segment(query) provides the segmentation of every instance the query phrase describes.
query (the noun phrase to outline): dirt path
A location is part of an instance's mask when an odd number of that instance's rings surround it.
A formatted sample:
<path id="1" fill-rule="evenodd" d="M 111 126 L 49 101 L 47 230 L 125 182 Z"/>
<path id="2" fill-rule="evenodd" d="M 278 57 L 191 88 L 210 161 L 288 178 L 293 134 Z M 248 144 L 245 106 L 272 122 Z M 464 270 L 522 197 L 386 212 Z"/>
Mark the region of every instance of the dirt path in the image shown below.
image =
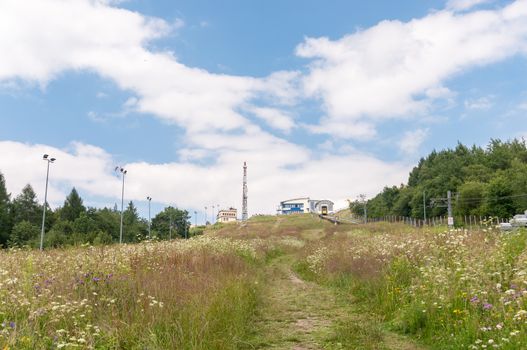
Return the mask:
<path id="1" fill-rule="evenodd" d="M 255 333 L 248 348 L 259 349 L 292 349 L 296 350 L 313 349 L 382 349 L 415 350 L 420 348 L 402 337 L 384 331 L 373 317 L 359 313 L 353 309 L 351 304 L 339 299 L 331 290 L 312 282 L 304 281 L 294 274 L 291 268 L 294 258 L 290 255 L 278 257 L 266 269 L 266 284 L 263 303 L 255 329 Z"/>

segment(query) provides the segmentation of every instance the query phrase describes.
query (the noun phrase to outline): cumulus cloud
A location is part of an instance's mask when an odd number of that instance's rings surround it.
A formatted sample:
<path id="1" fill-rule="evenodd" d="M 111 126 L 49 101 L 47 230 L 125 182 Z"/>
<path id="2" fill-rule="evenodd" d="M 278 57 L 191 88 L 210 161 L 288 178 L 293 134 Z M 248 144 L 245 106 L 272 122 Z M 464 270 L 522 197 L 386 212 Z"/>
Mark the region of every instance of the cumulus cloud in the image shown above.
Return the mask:
<path id="1" fill-rule="evenodd" d="M 125 184 L 125 200 L 142 201 L 149 194 L 156 202 L 190 208 L 200 208 L 213 202 L 225 206 L 232 205 L 238 207 L 241 201 L 242 162 L 247 160 L 249 167 L 249 205 L 251 213 L 273 213 L 279 200 L 306 194 L 318 198 L 331 198 L 340 203 L 361 193 L 375 194 L 385 184 L 397 184 L 406 180 L 410 165 L 396 162 L 388 163 L 354 151 L 342 156 L 311 157 L 308 151 L 297 146 L 289 146 L 297 149 L 287 149 L 288 145 L 277 142 L 276 146 L 266 151 L 249 152 L 250 145 L 241 146 L 238 151 L 230 151 L 220 157 L 215 164 L 201 166 L 184 161 L 161 164 L 152 164 L 144 162 L 134 162 L 122 164 L 128 171 Z M 42 154 L 47 153 L 57 158 L 50 170 L 49 202 L 54 206 L 61 205 L 68 192 L 75 186 L 83 196 L 87 194 L 107 199 L 108 207 L 119 200 L 121 187 L 120 178 L 114 173 L 115 159 L 100 147 L 75 142 L 65 150 L 45 145 L 3 141 L 0 145 L 0 168 L 5 176 L 8 190 L 16 196 L 26 183 L 32 183 L 42 202 L 45 182 L 46 163 L 41 160 Z"/>
<path id="2" fill-rule="evenodd" d="M 368 132 L 355 133 L 353 126 L 357 125 L 359 130 L 370 130 L 372 126 L 389 118 L 406 118 L 429 113 L 436 100 L 451 98 L 452 92 L 445 87 L 447 80 L 469 69 L 500 61 L 519 53 L 527 53 L 527 0 L 518 0 L 503 8 L 491 11 L 475 11 L 461 14 L 446 10 L 435 12 L 422 18 L 404 22 L 395 20 L 383 21 L 372 27 L 335 40 L 327 38 L 308 38 L 296 48 L 297 55 L 310 60 L 308 75 L 303 78 L 303 86 L 306 96 L 321 99 L 327 112 L 324 124 L 346 126 L 348 133 L 337 127 L 328 127 L 328 133 L 337 132 L 339 136 L 365 136 Z M 324 131 L 321 123 L 314 131 Z"/>
<path id="3" fill-rule="evenodd" d="M 457 11 L 461 11 L 468 10 L 476 6 L 487 3 L 492 2 L 492 0 L 449 0 L 447 3 L 446 8 L 450 10 Z"/>
<path id="4" fill-rule="evenodd" d="M 420 147 L 425 140 L 429 132 L 429 129 L 416 129 L 418 130 L 409 131 L 405 132 L 398 144 L 400 151 L 405 154 L 410 155 L 414 155 L 418 153 Z"/>
<path id="5" fill-rule="evenodd" d="M 410 167 L 406 164 L 382 161 L 356 151 L 351 147 L 338 148 L 328 142 L 319 147 L 327 153 L 321 155 L 260 127 L 261 121 L 284 134 L 292 130 L 301 117 L 287 111 L 305 99 L 321 99 L 325 110 L 317 123 L 306 125 L 300 120 L 298 124 L 314 133 L 331 135 L 336 138 L 368 139 L 377 136 L 377 124 L 389 118 L 408 118 L 412 115 L 426 116 L 436 101 L 452 99 L 455 94 L 446 86 L 448 79 L 468 69 L 499 61 L 526 51 L 527 33 L 527 0 L 519 0 L 499 10 L 457 13 L 453 7 L 408 22 L 384 21 L 372 27 L 336 40 L 325 38 L 307 38 L 295 51 L 309 61 L 307 74 L 296 71 L 280 71 L 261 78 L 212 73 L 182 64 L 173 52 L 151 50 L 152 42 L 175 31 L 183 22 L 171 23 L 117 7 L 119 1 L 103 0 L 2 0 L 0 6 L 0 86 L 8 86 L 19 81 L 44 87 L 51 81 L 72 70 L 90 71 L 114 82 L 133 96 L 123 106 L 124 110 L 148 113 L 166 122 L 176 124 L 184 128 L 185 148 L 179 151 L 179 161 L 162 164 L 135 162 L 123 165 L 128 169 L 126 199 L 142 200 L 149 194 L 159 202 L 197 208 L 213 201 L 227 205 L 239 205 L 241 198 L 241 163 L 249 162 L 250 209 L 252 213 L 270 213 L 280 199 L 302 195 L 340 200 L 362 193 L 373 195 L 385 185 L 404 182 Z M 0 145 L 0 164 L 0 168 L 5 173 L 10 191 L 16 194 L 27 182 L 32 183 L 42 194 L 44 165 L 40 158 L 43 153 L 53 154 L 58 159 L 52 170 L 50 200 L 59 205 L 72 186 L 95 196 L 120 198 L 120 182 L 113 172 L 116 161 L 108 152 L 95 146 L 74 142 L 67 150 L 50 146 L 4 141 Z M 427 129 L 420 129 L 404 135 L 398 146 L 406 153 L 416 152 L 428 133 Z M 88 116 L 96 119 L 101 116 L 93 112 Z"/>
<path id="6" fill-rule="evenodd" d="M 265 107 L 252 107 L 247 110 L 252 112 L 255 116 L 265 121 L 271 127 L 282 131 L 288 133 L 295 125 L 293 118 L 285 112 L 277 109 Z"/>
<path id="7" fill-rule="evenodd" d="M 44 86 L 62 72 L 70 70 L 85 70 L 94 72 L 117 83 L 120 88 L 134 92 L 137 98 L 136 108 L 138 112 L 150 113 L 167 121 L 179 124 L 192 131 L 216 129 L 222 132 L 246 127 L 251 124 L 240 112 L 243 106 L 251 105 L 251 99 L 258 97 L 275 96 L 275 103 L 288 103 L 294 98 L 289 81 L 295 78 L 295 72 L 278 72 L 262 79 L 210 73 L 202 69 L 189 67 L 180 63 L 172 52 L 153 52 L 147 48 L 148 43 L 167 34 L 183 25 L 181 19 L 171 25 L 164 20 L 144 16 L 135 12 L 110 6 L 107 1 L 71 0 L 23 1 L 8 0 L 0 2 L 0 52 L 6 53 L 0 62 L 0 82 L 19 79 Z"/>

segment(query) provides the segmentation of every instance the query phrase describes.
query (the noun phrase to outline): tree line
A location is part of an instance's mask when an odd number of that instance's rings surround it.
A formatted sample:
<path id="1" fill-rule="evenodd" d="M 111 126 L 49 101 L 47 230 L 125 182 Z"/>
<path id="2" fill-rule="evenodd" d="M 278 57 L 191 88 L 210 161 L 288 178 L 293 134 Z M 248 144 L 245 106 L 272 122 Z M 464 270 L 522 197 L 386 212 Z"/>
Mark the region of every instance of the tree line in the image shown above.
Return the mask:
<path id="1" fill-rule="evenodd" d="M 62 205 L 54 210 L 47 205 L 45 223 L 45 247 L 57 247 L 66 245 L 91 244 L 109 244 L 113 242 L 119 242 L 120 226 L 120 212 L 116 205 L 112 208 L 96 208 L 84 206 L 83 201 L 75 188 L 73 188 Z M 43 209 L 43 205 L 39 203 L 35 192 L 30 184 L 26 185 L 18 196 L 11 199 L 11 194 L 7 192 L 5 178 L 0 171 L 0 247 L 19 247 L 23 246 L 38 247 L 40 242 Z M 151 234 L 152 238 L 164 240 L 169 238 L 184 237 L 199 233 L 197 229 L 189 232 L 190 218 L 188 211 L 168 206 L 153 218 L 151 224 Z M 128 243 L 139 242 L 148 238 L 148 220 L 140 218 L 134 204 L 131 200 L 123 212 L 123 242 Z"/>
<path id="2" fill-rule="evenodd" d="M 408 183 L 399 186 L 387 187 L 374 197 L 366 201 L 366 208 L 368 217 L 380 218 L 388 216 L 402 216 L 422 219 L 426 208 L 427 218 L 447 215 L 446 201 L 447 191 L 452 191 L 452 204 L 454 216 L 488 216 L 508 218 L 527 210 L 527 146 L 524 139 L 515 139 L 504 142 L 498 139 L 492 139 L 486 147 L 467 147 L 459 142 L 455 148 L 432 152 L 427 156 L 422 158 L 409 174 Z M 364 215 L 365 204 L 359 200 L 349 201 L 350 210 L 357 215 Z"/>

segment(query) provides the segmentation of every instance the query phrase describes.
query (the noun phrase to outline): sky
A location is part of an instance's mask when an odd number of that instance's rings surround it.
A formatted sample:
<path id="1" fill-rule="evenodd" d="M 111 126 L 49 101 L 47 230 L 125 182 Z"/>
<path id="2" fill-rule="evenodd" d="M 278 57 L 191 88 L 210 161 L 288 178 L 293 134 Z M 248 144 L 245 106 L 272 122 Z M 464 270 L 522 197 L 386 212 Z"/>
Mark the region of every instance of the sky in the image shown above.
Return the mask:
<path id="1" fill-rule="evenodd" d="M 53 208 L 59 207 L 74 186 L 89 207 L 112 207 L 121 200 L 121 179 L 114 167 L 125 167 L 125 202 L 132 200 L 144 217 L 148 215 L 146 196 L 152 197 L 152 217 L 168 204 L 188 210 L 198 224 L 211 219 L 211 207 L 236 207 L 241 213 L 243 161 L 248 163 L 249 215 L 273 213 L 281 200 L 298 197 L 334 200 L 338 209 L 361 194 L 372 197 L 384 187 L 405 183 L 414 164 L 429 152 L 454 146 L 459 142 L 484 146 L 493 138 L 507 139 L 527 137 L 527 0 L 506 1 L 480 0 L 351 1 L 347 0 L 189 1 L 149 0 L 0 0 L 0 170 L 5 176 L 8 190 L 14 198 L 30 182 L 43 202 L 47 164 L 41 160 L 44 152 L 58 159 L 50 168 L 48 201 Z"/>

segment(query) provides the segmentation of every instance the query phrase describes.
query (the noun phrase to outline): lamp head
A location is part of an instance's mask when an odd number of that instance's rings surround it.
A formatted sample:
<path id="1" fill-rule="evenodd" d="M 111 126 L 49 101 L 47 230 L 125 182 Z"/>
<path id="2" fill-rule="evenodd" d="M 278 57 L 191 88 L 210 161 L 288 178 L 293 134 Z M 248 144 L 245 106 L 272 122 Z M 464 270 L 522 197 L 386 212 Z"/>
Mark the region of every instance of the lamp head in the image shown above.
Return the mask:
<path id="1" fill-rule="evenodd" d="M 43 159 L 47 159 L 48 158 L 48 154 L 44 154 L 43 157 Z"/>
<path id="2" fill-rule="evenodd" d="M 57 158 L 52 158 L 51 157 L 50 162 L 54 162 L 56 159 Z"/>

